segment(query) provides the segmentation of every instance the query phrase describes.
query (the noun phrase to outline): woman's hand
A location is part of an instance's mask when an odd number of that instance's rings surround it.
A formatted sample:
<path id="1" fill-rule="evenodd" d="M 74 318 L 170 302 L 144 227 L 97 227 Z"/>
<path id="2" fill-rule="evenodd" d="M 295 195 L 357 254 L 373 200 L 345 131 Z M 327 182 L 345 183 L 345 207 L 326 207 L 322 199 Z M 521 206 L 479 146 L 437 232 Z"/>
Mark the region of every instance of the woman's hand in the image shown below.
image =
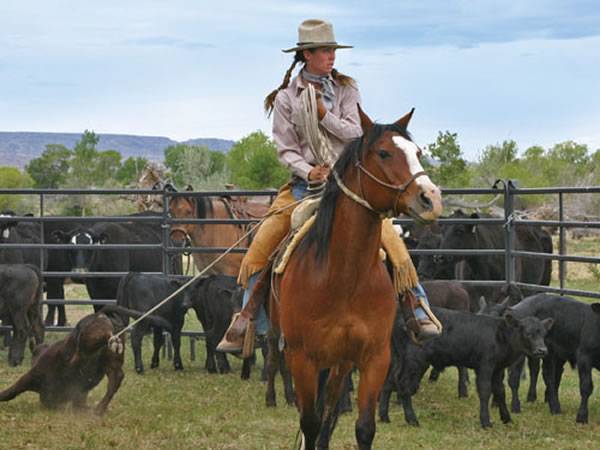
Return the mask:
<path id="1" fill-rule="evenodd" d="M 330 173 L 330 167 L 323 165 L 317 165 L 309 172 L 308 177 L 308 182 L 322 182 L 326 180 Z"/>

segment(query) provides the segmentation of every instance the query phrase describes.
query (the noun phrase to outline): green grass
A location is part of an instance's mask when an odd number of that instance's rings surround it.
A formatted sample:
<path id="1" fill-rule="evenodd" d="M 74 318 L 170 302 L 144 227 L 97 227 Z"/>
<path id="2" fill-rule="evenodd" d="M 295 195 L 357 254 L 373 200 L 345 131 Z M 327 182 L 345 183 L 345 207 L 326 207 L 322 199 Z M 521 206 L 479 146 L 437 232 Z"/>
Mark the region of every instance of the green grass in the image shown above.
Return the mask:
<path id="1" fill-rule="evenodd" d="M 104 449 L 109 448 L 164 449 L 291 449 L 298 425 L 298 416 L 294 408 L 281 405 L 274 409 L 264 407 L 264 386 L 256 369 L 248 382 L 239 379 L 240 361 L 232 360 L 233 374 L 212 376 L 204 371 L 204 349 L 200 344 L 197 361 L 189 361 L 189 347 L 186 338 L 183 349 L 185 371 L 174 372 L 170 361 L 163 361 L 160 368 L 138 375 L 134 371 L 130 346 L 127 345 L 126 376 L 105 417 L 99 418 L 90 413 L 80 413 L 69 410 L 49 411 L 41 407 L 37 394 L 27 392 L 11 402 L 0 404 L 1 449 Z M 600 431 L 600 403 L 595 395 L 590 400 L 590 425 L 577 426 L 574 421 L 579 401 L 577 375 L 567 367 L 561 389 L 563 415 L 551 416 L 544 402 L 532 404 L 523 402 L 523 414 L 513 415 L 513 424 L 502 425 L 496 409 L 491 410 L 494 427 L 490 430 L 482 430 L 479 425 L 477 397 L 473 385 L 469 385 L 469 398 L 459 400 L 456 395 L 456 370 L 449 368 L 435 385 L 424 380 L 421 389 L 413 400 L 422 427 L 414 428 L 405 424 L 400 406 L 391 403 L 391 424 L 379 423 L 374 448 L 383 449 L 410 448 L 515 448 L 532 449 L 593 448 L 596 437 Z M 342 416 L 332 442 L 332 449 L 353 449 L 355 412 Z M 0 389 L 10 385 L 29 365 L 11 368 L 6 365 L 6 350 L 0 352 Z M 91 401 L 97 402 L 104 393 L 104 382 L 91 393 Z M 150 339 L 145 338 L 144 359 L 148 368 L 151 354 Z M 543 398 L 543 384 L 540 380 L 537 397 Z M 279 399 L 284 398 L 278 382 Z"/>

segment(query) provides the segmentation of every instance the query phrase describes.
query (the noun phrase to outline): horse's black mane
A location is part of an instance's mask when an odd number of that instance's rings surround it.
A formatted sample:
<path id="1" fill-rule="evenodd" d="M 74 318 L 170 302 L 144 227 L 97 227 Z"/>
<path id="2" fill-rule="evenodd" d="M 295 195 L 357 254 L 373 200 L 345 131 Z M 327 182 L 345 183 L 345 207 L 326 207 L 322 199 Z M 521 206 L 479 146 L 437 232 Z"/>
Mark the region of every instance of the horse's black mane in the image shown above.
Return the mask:
<path id="1" fill-rule="evenodd" d="M 316 246 L 316 257 L 319 262 L 326 254 L 329 246 L 334 215 L 338 196 L 341 191 L 332 174 L 330 175 L 316 216 L 315 222 L 299 246 L 298 251 L 305 253 L 312 245 Z M 347 144 L 333 168 L 342 178 L 350 165 L 362 159 L 364 150 L 369 148 L 387 131 L 391 131 L 399 133 L 405 138 L 410 139 L 410 135 L 406 129 L 396 124 L 383 125 L 381 124 L 374 124 L 372 128 L 363 136 L 354 140 Z"/>
<path id="2" fill-rule="evenodd" d="M 213 216 L 213 207 L 212 202 L 210 197 L 201 196 L 203 197 L 195 197 L 196 206 L 197 218 L 202 219 L 209 218 Z"/>

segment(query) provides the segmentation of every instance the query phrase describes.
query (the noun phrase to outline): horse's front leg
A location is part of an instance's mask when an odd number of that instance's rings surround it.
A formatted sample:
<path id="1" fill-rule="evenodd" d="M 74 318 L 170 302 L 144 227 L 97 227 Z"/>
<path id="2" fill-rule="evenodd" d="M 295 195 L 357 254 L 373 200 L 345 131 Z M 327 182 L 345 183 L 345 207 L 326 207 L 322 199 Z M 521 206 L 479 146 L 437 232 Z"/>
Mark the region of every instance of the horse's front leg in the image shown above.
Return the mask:
<path id="1" fill-rule="evenodd" d="M 302 450 L 314 450 L 316 442 L 320 429 L 321 421 L 316 408 L 316 403 L 318 388 L 318 371 L 316 365 L 299 352 L 294 352 L 288 348 L 285 353 L 287 363 L 293 378 L 296 390 L 296 400 L 300 415 L 300 424 L 303 443 Z"/>
<path id="2" fill-rule="evenodd" d="M 375 411 L 378 397 L 384 383 L 389 368 L 390 358 L 390 351 L 388 347 L 381 353 L 371 358 L 359 367 L 360 378 L 358 390 L 358 402 L 359 416 L 355 424 L 355 432 L 359 450 L 366 450 L 371 449 L 376 430 L 375 415 Z"/>
<path id="3" fill-rule="evenodd" d="M 343 390 L 346 385 L 346 377 L 354 365 L 350 362 L 344 362 L 330 369 L 325 389 L 325 394 L 322 417 L 321 427 L 318 444 L 318 449 L 328 449 L 330 439 L 336 425 L 339 413 L 338 404 L 340 398 Z"/>

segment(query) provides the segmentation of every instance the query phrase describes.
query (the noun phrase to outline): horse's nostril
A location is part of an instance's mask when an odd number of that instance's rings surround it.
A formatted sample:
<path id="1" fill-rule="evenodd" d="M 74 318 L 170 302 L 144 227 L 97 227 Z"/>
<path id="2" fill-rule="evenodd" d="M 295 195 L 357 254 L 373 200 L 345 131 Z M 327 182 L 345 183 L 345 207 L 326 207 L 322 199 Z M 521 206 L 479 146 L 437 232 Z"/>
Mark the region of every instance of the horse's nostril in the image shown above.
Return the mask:
<path id="1" fill-rule="evenodd" d="M 433 205 L 431 200 L 430 199 L 426 194 L 422 192 L 419 196 L 419 201 L 423 207 L 427 210 L 431 210 L 433 209 Z"/>

